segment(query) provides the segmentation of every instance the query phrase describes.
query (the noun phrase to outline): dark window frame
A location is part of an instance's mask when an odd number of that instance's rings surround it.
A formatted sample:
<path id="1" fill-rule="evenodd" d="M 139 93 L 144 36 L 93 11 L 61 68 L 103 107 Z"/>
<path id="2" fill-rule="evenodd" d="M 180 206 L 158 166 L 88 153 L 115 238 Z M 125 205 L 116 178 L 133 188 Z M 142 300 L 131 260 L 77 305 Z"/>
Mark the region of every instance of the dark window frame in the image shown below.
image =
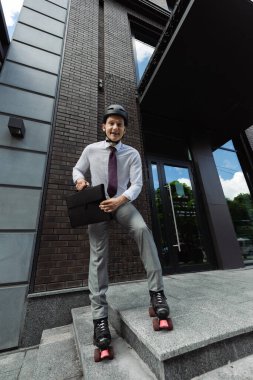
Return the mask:
<path id="1" fill-rule="evenodd" d="M 131 32 L 132 42 L 134 38 L 140 41 L 156 48 L 157 45 L 161 35 L 164 29 L 160 29 L 137 18 L 131 15 L 129 15 L 129 19 Z M 140 81 L 137 60 L 136 50 L 133 45 L 133 52 L 135 68 L 137 83 Z"/>
<path id="2" fill-rule="evenodd" d="M 5 59 L 6 55 L 10 42 L 9 36 L 5 19 L 2 6 L 0 1 L 0 70 L 1 70 L 3 63 Z"/>

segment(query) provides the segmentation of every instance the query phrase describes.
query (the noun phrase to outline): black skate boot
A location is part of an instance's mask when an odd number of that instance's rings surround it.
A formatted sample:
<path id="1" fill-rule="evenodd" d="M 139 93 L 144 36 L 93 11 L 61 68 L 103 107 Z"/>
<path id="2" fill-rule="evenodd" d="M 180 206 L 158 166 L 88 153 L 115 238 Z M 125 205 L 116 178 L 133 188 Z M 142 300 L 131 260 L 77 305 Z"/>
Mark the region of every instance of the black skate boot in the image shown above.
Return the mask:
<path id="1" fill-rule="evenodd" d="M 99 347 L 95 349 L 94 354 L 94 362 L 98 362 L 104 359 L 113 359 L 113 351 L 111 345 L 110 347 L 111 340 L 111 336 L 108 324 L 108 320 L 107 318 L 104 318 L 96 320 L 93 321 L 94 325 L 94 332 L 93 341 L 94 345 Z"/>
<path id="2" fill-rule="evenodd" d="M 150 291 L 150 303 L 151 305 L 149 309 L 149 313 L 150 317 L 158 317 L 154 319 L 153 320 L 153 327 L 155 331 L 157 331 L 163 329 L 167 330 L 171 330 L 173 329 L 173 325 L 171 319 L 169 318 L 170 310 L 166 300 L 163 290 L 155 292 L 156 291 Z"/>
<path id="3" fill-rule="evenodd" d="M 150 301 L 156 315 L 159 319 L 166 319 L 169 315 L 170 312 L 169 307 L 167 303 L 166 298 L 163 291 L 153 292 L 155 291 L 150 291 Z"/>
<path id="4" fill-rule="evenodd" d="M 111 342 L 111 336 L 108 324 L 108 319 L 106 318 L 102 318 L 104 319 L 95 320 L 93 321 L 94 325 L 94 333 L 93 342 L 97 347 L 101 349 L 105 349 L 109 347 Z"/>

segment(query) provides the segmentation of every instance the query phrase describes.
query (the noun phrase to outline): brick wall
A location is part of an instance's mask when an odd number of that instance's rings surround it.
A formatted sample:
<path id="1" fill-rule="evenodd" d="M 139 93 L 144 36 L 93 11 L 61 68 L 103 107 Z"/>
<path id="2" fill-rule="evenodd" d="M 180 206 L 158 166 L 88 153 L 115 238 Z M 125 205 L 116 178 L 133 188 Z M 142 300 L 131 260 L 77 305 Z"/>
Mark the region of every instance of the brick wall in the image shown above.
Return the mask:
<path id="1" fill-rule="evenodd" d="M 84 147 L 88 144 L 96 141 L 102 137 L 98 127 L 102 115 L 101 108 L 112 103 L 119 103 L 126 107 L 129 112 L 129 125 L 125 139 L 125 143 L 133 146 L 139 150 L 143 159 L 143 152 L 138 114 L 138 105 L 136 101 L 136 84 L 129 22 L 126 9 L 114 1 L 106 1 L 103 6 L 96 0 L 72 0 L 67 35 L 54 134 L 51 144 L 51 162 L 48 169 L 48 182 L 47 189 L 44 195 L 45 205 L 41 220 L 41 234 L 38 239 L 37 250 L 37 263 L 34 288 L 34 292 L 83 286 L 87 285 L 89 257 L 89 242 L 86 228 L 71 229 L 66 209 L 65 196 L 74 191 L 71 182 L 71 172 Z M 135 242 L 113 221 L 110 230 L 110 249 L 109 278 L 111 282 L 131 280 L 145 278 L 145 274 Z M 146 181 L 143 190 L 135 204 L 150 225 L 150 213 L 147 197 Z M 105 87 L 98 91 L 98 80 L 102 75 Z"/>

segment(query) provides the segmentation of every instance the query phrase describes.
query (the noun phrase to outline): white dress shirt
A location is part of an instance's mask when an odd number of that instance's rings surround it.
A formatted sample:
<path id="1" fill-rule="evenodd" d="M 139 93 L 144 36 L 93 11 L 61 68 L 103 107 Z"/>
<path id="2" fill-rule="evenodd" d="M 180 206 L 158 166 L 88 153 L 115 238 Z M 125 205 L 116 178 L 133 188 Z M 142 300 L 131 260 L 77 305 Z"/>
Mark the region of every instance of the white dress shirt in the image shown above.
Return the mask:
<path id="1" fill-rule="evenodd" d="M 131 201 L 137 198 L 142 188 L 142 165 L 140 155 L 138 151 L 132 147 L 124 144 L 120 141 L 115 147 L 116 148 L 118 185 L 117 192 L 114 197 L 123 195 Z M 108 163 L 110 151 L 110 144 L 105 141 L 89 144 L 83 151 L 78 161 L 73 169 L 73 181 L 75 182 L 81 178 L 85 178 L 86 173 L 90 168 L 91 178 L 91 185 L 94 186 L 104 183 L 106 195 L 108 197 L 107 191 L 108 183 Z"/>

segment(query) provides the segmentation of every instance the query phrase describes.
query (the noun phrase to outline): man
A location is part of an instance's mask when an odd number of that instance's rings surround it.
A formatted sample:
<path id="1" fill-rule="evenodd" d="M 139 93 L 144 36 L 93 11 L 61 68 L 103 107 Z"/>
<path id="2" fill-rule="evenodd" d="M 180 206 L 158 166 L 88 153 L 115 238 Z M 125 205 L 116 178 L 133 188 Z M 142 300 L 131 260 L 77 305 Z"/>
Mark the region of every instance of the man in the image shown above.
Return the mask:
<path id="1" fill-rule="evenodd" d="M 140 214 L 131 202 L 137 198 L 142 188 L 142 167 L 140 155 L 137 150 L 121 142 L 126 130 L 128 122 L 128 115 L 125 109 L 120 105 L 110 105 L 106 110 L 103 120 L 102 128 L 106 136 L 106 140 L 87 145 L 73 170 L 73 180 L 78 191 L 90 185 L 85 179 L 86 172 L 90 169 L 92 186 L 104 184 L 107 197 L 100 205 L 101 210 L 107 213 L 112 213 L 113 219 L 125 228 L 133 237 L 137 243 L 142 261 L 146 270 L 152 306 L 157 316 L 161 319 L 165 319 L 169 314 L 169 308 L 164 295 L 162 273 L 157 251 L 152 234 Z M 106 299 L 106 292 L 108 288 L 108 221 L 89 225 L 88 229 L 90 244 L 89 286 L 92 315 L 94 324 L 94 344 L 101 349 L 105 349 L 109 346 L 111 339 L 108 323 L 108 307 Z"/>

